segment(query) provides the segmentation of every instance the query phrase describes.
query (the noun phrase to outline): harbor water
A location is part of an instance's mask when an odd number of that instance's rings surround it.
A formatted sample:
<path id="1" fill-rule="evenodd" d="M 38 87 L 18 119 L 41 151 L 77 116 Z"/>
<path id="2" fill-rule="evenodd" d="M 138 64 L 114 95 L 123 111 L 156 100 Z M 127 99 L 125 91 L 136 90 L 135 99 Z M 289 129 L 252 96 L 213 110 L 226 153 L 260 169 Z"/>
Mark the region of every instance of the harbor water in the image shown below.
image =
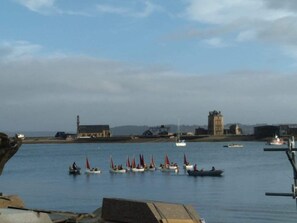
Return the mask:
<path id="1" fill-rule="evenodd" d="M 207 223 L 266 223 L 276 222 L 297 223 L 297 210 L 295 200 L 289 197 L 273 197 L 265 196 L 265 192 L 291 192 L 291 186 L 293 182 L 293 173 L 292 168 L 284 152 L 264 152 L 262 148 L 267 147 L 263 142 L 240 142 L 245 146 L 241 148 L 225 148 L 223 142 L 198 142 L 189 144 L 184 148 L 175 147 L 173 143 L 146 143 L 74 144 L 24 144 L 11 160 L 6 165 L 0 180 L 0 191 L 4 194 L 17 194 L 23 199 L 27 208 L 81 212 L 91 212 L 102 205 L 102 198 L 109 197 L 143 200 L 152 200 L 188 204 L 192 205 Z M 113 174 L 109 173 L 110 159 L 111 155 L 115 164 L 125 165 L 128 156 L 139 162 L 139 154 L 143 154 L 147 164 L 153 155 L 156 164 L 164 163 L 164 156 L 168 155 L 170 162 L 178 163 L 181 168 L 179 173 L 164 173 L 159 171 L 139 173 Z M 188 161 L 197 165 L 198 169 L 209 169 L 213 166 L 218 169 L 224 169 L 223 177 L 189 177 L 182 168 L 184 154 L 186 154 Z M 85 162 L 87 156 L 91 167 L 99 167 L 103 173 L 96 175 L 84 175 Z M 68 174 L 68 167 L 75 161 L 82 169 L 82 174 L 75 176 Z"/>

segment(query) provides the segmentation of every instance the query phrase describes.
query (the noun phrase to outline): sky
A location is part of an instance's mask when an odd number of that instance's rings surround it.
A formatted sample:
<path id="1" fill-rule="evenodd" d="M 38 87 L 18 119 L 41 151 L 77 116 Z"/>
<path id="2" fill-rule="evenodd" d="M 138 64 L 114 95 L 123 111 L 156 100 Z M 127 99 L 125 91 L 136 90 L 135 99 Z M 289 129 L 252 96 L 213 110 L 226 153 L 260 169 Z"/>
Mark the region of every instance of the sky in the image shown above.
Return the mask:
<path id="1" fill-rule="evenodd" d="M 76 131 L 76 116 L 79 115 L 81 124 L 87 125 L 98 124 L 107 124 L 113 127 L 125 125 L 146 125 L 153 126 L 179 123 L 189 125 L 206 125 L 209 111 L 217 110 L 222 112 L 225 123 L 256 124 L 260 123 L 275 124 L 296 123 L 297 97 L 296 91 L 297 75 L 297 1 L 293 0 L 161 0 L 2 0 L 0 10 L 0 92 L 1 96 L 0 115 L 0 131 Z"/>

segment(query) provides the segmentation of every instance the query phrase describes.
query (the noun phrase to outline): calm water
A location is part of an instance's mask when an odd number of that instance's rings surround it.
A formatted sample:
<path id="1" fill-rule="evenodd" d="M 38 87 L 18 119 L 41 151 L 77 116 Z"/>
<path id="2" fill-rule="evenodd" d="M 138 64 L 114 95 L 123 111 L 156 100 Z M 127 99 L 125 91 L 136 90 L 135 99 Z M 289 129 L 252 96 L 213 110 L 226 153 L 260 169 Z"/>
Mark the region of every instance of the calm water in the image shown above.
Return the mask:
<path id="1" fill-rule="evenodd" d="M 295 201 L 289 197 L 266 197 L 264 192 L 291 192 L 292 170 L 284 152 L 263 152 L 264 144 L 257 142 L 244 142 L 244 149 L 223 148 L 224 143 L 188 143 L 186 148 L 175 148 L 172 143 L 115 144 L 57 144 L 23 145 L 16 155 L 9 161 L 0 179 L 0 191 L 6 194 L 18 194 L 25 202 L 27 208 L 35 208 L 87 212 L 91 212 L 101 205 L 103 197 L 116 197 L 134 199 L 143 199 L 158 200 L 177 203 L 191 204 L 208 223 L 240 223 L 297 222 L 297 211 Z M 115 164 L 125 164 L 127 156 L 136 157 L 138 162 L 139 154 L 143 154 L 147 164 L 153 154 L 156 164 L 163 163 L 165 154 L 168 154 L 170 161 L 177 162 L 181 167 L 184 151 L 191 163 L 197 163 L 198 168 L 208 169 L 214 166 L 225 171 L 223 177 L 215 178 L 207 177 L 201 178 L 189 177 L 182 171 L 178 174 L 170 173 L 154 172 L 119 174 L 109 174 L 109 157 L 112 155 Z M 91 166 L 100 167 L 104 172 L 99 175 L 84 175 L 74 176 L 68 175 L 68 166 L 74 161 L 84 169 L 86 155 L 88 156 Z"/>

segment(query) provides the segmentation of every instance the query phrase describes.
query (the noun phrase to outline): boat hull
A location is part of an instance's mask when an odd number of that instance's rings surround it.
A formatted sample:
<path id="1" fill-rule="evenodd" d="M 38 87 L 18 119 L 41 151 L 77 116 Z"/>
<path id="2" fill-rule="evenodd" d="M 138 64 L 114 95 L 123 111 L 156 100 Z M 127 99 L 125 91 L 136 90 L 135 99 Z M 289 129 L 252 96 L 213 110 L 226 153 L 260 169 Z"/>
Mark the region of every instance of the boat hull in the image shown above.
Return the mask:
<path id="1" fill-rule="evenodd" d="M 183 167 L 185 170 L 193 170 L 194 166 L 190 164 L 191 165 L 188 165 L 184 164 Z"/>
<path id="2" fill-rule="evenodd" d="M 121 170 L 117 169 L 116 170 L 111 168 L 110 171 L 110 173 L 126 173 L 126 169 L 119 169 Z"/>
<path id="3" fill-rule="evenodd" d="M 223 170 L 202 170 L 204 171 L 200 170 L 189 170 L 187 171 L 189 176 L 203 176 L 201 177 L 206 176 L 217 177 L 222 176 Z"/>
<path id="4" fill-rule="evenodd" d="M 69 168 L 69 174 L 72 175 L 77 175 L 81 174 L 80 168 L 77 169 Z"/>
<path id="5" fill-rule="evenodd" d="M 186 142 L 183 140 L 179 140 L 181 141 L 177 141 L 176 144 L 177 147 L 185 147 L 186 146 Z"/>
<path id="6" fill-rule="evenodd" d="M 146 170 L 143 168 L 132 168 L 132 170 L 131 168 L 132 172 L 144 172 Z"/>
<path id="7" fill-rule="evenodd" d="M 86 169 L 85 172 L 87 174 L 100 174 L 101 172 L 101 170 L 97 168 L 93 168 L 95 169 Z"/>

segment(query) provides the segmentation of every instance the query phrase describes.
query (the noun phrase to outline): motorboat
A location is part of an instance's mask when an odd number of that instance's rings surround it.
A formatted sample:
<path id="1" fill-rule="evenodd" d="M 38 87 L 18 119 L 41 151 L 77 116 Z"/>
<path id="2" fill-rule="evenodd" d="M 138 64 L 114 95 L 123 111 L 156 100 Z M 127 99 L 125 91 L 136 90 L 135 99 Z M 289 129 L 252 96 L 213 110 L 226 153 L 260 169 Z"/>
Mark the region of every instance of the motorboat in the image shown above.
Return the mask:
<path id="1" fill-rule="evenodd" d="M 274 145 L 278 146 L 279 145 L 284 145 L 285 143 L 283 139 L 278 137 L 278 135 L 275 135 L 275 137 L 266 143 L 269 145 Z"/>
<path id="2" fill-rule="evenodd" d="M 199 176 L 203 176 L 201 177 L 205 176 L 218 177 L 222 175 L 223 171 L 224 170 L 189 170 L 187 171 L 189 176 L 195 176 L 193 177 Z"/>
<path id="3" fill-rule="evenodd" d="M 80 167 L 74 168 L 71 166 L 69 166 L 69 174 L 72 175 L 77 175 L 81 174 L 81 168 Z"/>
<path id="4" fill-rule="evenodd" d="M 241 144 L 234 143 L 230 144 L 224 145 L 224 147 L 231 148 L 241 148 L 245 147 Z"/>

